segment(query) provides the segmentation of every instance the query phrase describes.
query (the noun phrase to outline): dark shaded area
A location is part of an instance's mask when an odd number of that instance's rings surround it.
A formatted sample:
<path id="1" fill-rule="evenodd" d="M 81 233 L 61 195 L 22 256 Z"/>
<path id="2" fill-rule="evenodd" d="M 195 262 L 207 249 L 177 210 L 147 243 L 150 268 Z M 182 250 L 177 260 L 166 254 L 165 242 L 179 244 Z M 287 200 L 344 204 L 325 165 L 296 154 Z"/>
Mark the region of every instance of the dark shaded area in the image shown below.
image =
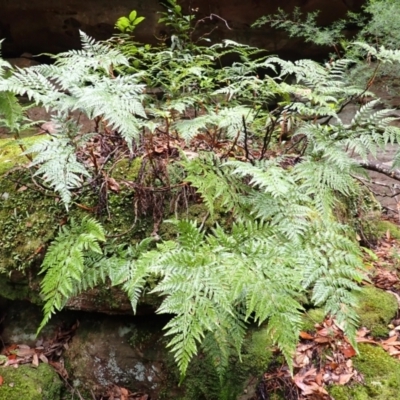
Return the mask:
<path id="1" fill-rule="evenodd" d="M 112 2 L 108 0 L 67 0 L 63 1 L 35 0 L 21 0 L 7 1 L 3 0 L 1 5 L 0 22 L 0 38 L 6 38 L 2 45 L 2 53 L 4 57 L 18 57 L 26 51 L 33 54 L 48 53 L 56 53 L 80 47 L 79 29 L 99 40 L 106 39 L 112 35 L 115 22 L 121 16 L 126 15 L 133 9 L 146 18 L 135 32 L 136 40 L 146 43 L 155 43 L 163 28 L 157 25 L 158 13 L 166 9 L 161 0 L 116 0 Z M 358 11 L 364 2 L 363 0 L 335 0 L 328 2 L 321 0 L 290 0 L 285 2 L 257 0 L 242 1 L 222 0 L 215 1 L 205 0 L 183 0 L 181 4 L 185 13 L 189 13 L 193 9 L 198 9 L 198 17 L 203 18 L 215 13 L 227 22 L 216 19 L 208 20 L 203 29 L 216 28 L 211 37 L 214 42 L 227 38 L 254 46 L 262 47 L 273 53 L 279 53 L 282 57 L 289 58 L 321 57 L 326 55 L 326 49 L 308 44 L 304 44 L 301 40 L 289 40 L 284 33 L 264 27 L 260 29 L 252 29 L 250 24 L 263 15 L 274 13 L 279 6 L 290 12 L 295 7 L 301 7 L 304 13 L 321 9 L 320 20 L 321 24 L 327 24 L 345 15 L 347 11 Z"/>

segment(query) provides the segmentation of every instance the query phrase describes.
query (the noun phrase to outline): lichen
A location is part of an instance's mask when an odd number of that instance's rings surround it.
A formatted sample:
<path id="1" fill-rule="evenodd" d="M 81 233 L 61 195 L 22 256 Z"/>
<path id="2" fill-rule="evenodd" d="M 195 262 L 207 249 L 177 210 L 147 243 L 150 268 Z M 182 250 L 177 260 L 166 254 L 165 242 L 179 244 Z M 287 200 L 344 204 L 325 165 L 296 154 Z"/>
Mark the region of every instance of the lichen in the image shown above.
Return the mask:
<path id="1" fill-rule="evenodd" d="M 60 400 L 61 396 L 62 383 L 56 372 L 48 364 L 40 364 L 38 368 L 35 368 L 29 365 L 22 365 L 17 368 L 7 367 L 0 367 L 0 374 L 3 379 L 3 383 L 0 387 L 0 398 L 10 400 L 19 400 L 23 399 L 36 400 Z"/>

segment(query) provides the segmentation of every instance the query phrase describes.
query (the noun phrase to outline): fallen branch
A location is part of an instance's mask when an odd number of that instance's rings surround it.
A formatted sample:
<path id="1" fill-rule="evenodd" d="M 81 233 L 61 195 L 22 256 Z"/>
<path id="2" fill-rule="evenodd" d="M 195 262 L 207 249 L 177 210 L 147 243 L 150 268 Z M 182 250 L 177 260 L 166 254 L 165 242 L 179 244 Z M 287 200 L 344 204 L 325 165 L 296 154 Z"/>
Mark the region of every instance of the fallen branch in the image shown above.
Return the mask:
<path id="1" fill-rule="evenodd" d="M 362 167 L 368 170 L 374 171 L 385 175 L 393 179 L 398 180 L 400 181 L 400 170 L 396 169 L 392 170 L 390 166 L 384 165 L 386 164 L 370 161 L 360 161 L 359 164 Z"/>

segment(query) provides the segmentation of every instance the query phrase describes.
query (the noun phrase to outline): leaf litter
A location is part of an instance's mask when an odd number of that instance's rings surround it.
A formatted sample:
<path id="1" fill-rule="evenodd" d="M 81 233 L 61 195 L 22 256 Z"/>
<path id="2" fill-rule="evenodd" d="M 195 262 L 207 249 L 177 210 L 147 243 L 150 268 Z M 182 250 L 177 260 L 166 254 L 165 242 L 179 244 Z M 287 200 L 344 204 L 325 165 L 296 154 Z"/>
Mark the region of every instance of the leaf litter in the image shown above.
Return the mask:
<path id="1" fill-rule="evenodd" d="M 333 318 L 327 317 L 323 323 L 315 325 L 315 333 L 300 332 L 300 341 L 296 349 L 293 361 L 293 376 L 287 365 L 273 365 L 264 375 L 257 389 L 257 398 L 263 400 L 269 399 L 272 393 L 280 392 L 287 400 L 333 400 L 325 388 L 330 385 L 342 385 L 363 384 L 364 376 L 354 368 L 352 358 L 356 356 L 356 351 Z M 400 306 L 400 241 L 393 238 L 388 230 L 384 236 L 378 240 L 373 251 L 368 249 L 365 261 L 372 283 L 378 288 L 385 290 L 395 296 Z M 372 344 L 383 348 L 389 355 L 400 360 L 400 318 L 396 318 L 388 327 L 390 329 L 387 339 L 375 340 L 368 329 L 361 327 L 356 334 L 356 342 Z"/>

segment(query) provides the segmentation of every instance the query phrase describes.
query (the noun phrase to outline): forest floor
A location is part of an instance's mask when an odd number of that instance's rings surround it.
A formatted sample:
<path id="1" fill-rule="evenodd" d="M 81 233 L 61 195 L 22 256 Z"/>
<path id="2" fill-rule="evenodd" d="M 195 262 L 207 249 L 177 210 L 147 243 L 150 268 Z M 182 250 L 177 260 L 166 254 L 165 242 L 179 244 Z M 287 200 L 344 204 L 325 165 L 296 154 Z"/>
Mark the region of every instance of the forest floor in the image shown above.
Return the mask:
<path id="1" fill-rule="evenodd" d="M 380 366 L 388 364 L 392 366 L 393 375 L 400 372 L 400 226 L 397 219 L 387 217 L 382 223 L 381 229 L 382 235 L 371 248 L 365 252 L 366 279 L 363 283 L 363 290 L 371 293 L 372 297 L 364 296 L 360 297 L 360 325 L 356 335 L 356 343 L 351 342 L 344 334 L 339 323 L 330 317 L 324 318 L 320 310 L 310 310 L 309 315 L 311 324 L 306 324 L 304 330 L 300 332 L 300 341 L 297 347 L 293 365 L 295 375 L 291 375 L 287 364 L 274 364 L 267 370 L 259 387 L 257 399 L 320 400 L 365 399 L 373 397 L 377 400 L 398 399 L 398 380 L 392 384 L 395 391 L 385 388 L 387 381 L 381 382 Z M 390 312 L 384 303 L 392 296 L 395 301 L 395 306 Z M 383 392 L 370 393 L 370 386 L 378 385 Z M 380 314 L 373 317 L 375 323 L 363 313 Z M 386 311 L 392 314 L 389 320 L 385 315 Z M 372 362 L 369 360 L 371 349 L 373 353 Z M 381 295 L 388 294 L 387 299 Z M 380 328 L 376 323 L 379 319 Z M 393 360 L 387 360 L 390 356 Z M 361 390 L 361 394 L 356 391 Z"/>

